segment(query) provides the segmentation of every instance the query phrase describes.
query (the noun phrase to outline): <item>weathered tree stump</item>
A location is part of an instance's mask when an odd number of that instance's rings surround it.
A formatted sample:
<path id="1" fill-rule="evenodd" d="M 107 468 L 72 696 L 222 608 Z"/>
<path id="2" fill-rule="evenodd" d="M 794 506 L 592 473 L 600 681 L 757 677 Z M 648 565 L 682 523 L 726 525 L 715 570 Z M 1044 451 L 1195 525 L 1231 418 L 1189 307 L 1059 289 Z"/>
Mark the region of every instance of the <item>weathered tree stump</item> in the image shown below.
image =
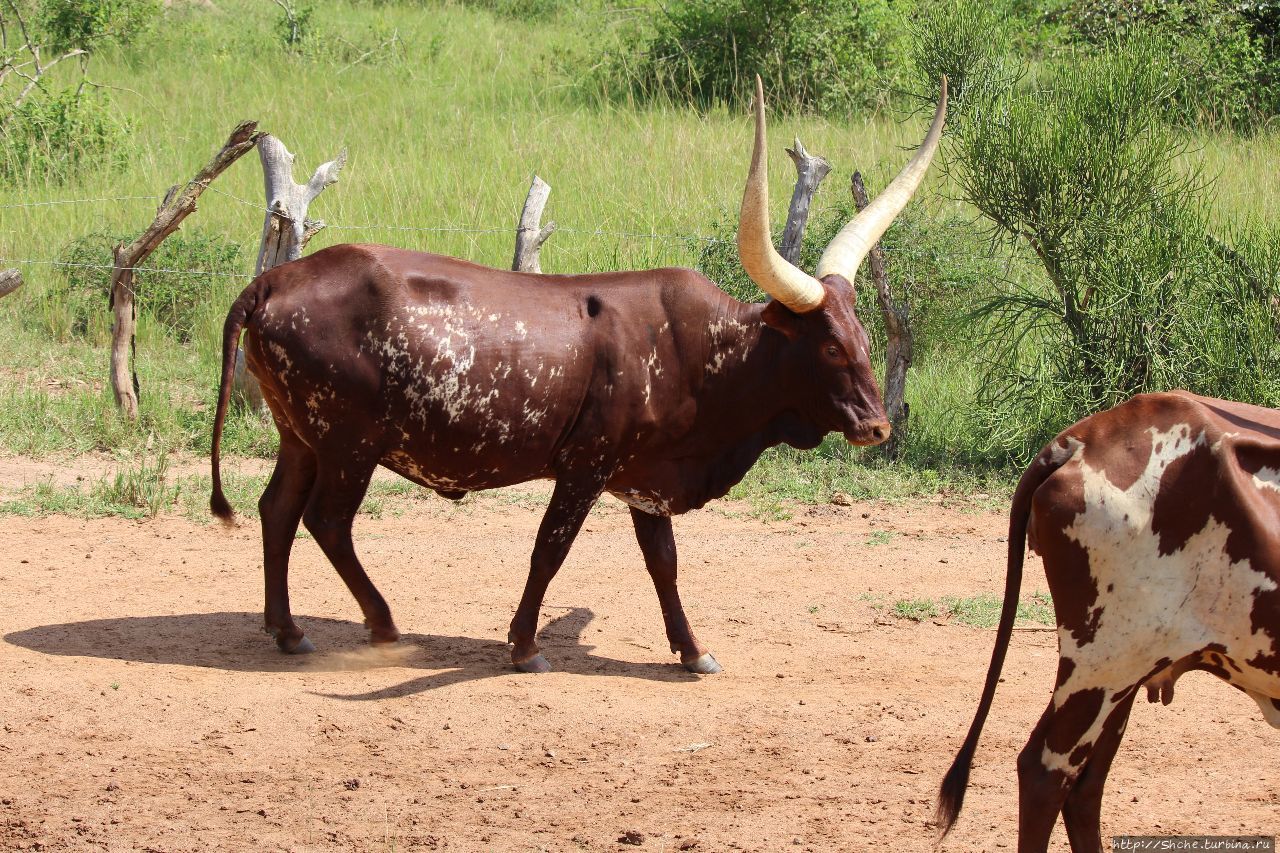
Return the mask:
<path id="1" fill-rule="evenodd" d="M 324 189 L 336 182 L 346 162 L 347 153 L 344 148 L 336 158 L 319 166 L 305 185 L 295 183 L 293 175 L 294 157 L 277 137 L 267 134 L 257 142 L 263 169 L 266 209 L 259 253 L 255 268 L 255 276 L 281 264 L 300 258 L 307 242 L 325 226 L 325 222 L 307 218 L 309 206 Z M 261 389 L 256 379 L 246 368 L 243 349 L 238 349 L 232 384 L 232 399 L 257 411 L 265 407 Z"/>
<path id="2" fill-rule="evenodd" d="M 0 270 L 0 299 L 12 293 L 18 289 L 23 285 L 23 279 L 20 270 L 15 268 Z"/>
<path id="3" fill-rule="evenodd" d="M 557 227 L 554 221 L 541 225 L 541 218 L 551 190 L 550 186 L 535 174 L 532 180 L 517 227 L 515 249 L 512 265 L 513 271 L 541 273 L 540 260 L 540 248 Z"/>
<path id="4" fill-rule="evenodd" d="M 319 165 L 306 185 L 295 184 L 293 177 L 294 157 L 276 137 L 268 134 L 261 137 L 258 146 L 263 169 L 267 207 L 258 259 L 255 269 L 256 275 L 283 263 L 300 258 L 304 247 L 311 237 L 325 226 L 324 221 L 307 219 L 309 205 L 327 187 L 337 181 L 348 156 L 344 148 L 334 160 Z"/>
<path id="5" fill-rule="evenodd" d="M 797 172 L 797 178 L 779 251 L 780 255 L 794 265 L 798 265 L 811 202 L 821 182 L 831 170 L 830 164 L 820 156 L 809 154 L 797 137 L 792 148 L 785 149 L 795 165 Z"/>
<path id="6" fill-rule="evenodd" d="M 908 427 L 909 407 L 905 400 L 906 374 L 911 364 L 913 353 L 913 334 L 910 326 L 909 303 L 905 297 L 901 302 L 894 302 L 886 273 L 882 249 L 878 241 L 868 254 L 868 265 L 884 320 L 887 338 L 884 395 L 886 413 L 891 425 L 891 434 L 883 449 L 890 458 L 896 458 Z M 855 171 L 852 177 L 852 190 L 857 210 L 861 211 L 870 203 L 860 172 Z"/>
<path id="7" fill-rule="evenodd" d="M 117 404 L 130 419 L 137 419 L 139 384 L 131 365 L 135 346 L 136 311 L 133 284 L 135 268 L 160 245 L 162 241 L 179 228 L 182 221 L 196 209 L 197 199 L 215 178 L 257 143 L 262 134 L 256 131 L 256 122 L 248 121 L 238 125 L 213 159 L 183 188 L 176 185 L 169 190 L 152 224 L 135 240 L 129 244 L 119 243 L 114 250 L 114 266 L 111 279 L 110 303 L 114 316 L 110 377 Z"/>

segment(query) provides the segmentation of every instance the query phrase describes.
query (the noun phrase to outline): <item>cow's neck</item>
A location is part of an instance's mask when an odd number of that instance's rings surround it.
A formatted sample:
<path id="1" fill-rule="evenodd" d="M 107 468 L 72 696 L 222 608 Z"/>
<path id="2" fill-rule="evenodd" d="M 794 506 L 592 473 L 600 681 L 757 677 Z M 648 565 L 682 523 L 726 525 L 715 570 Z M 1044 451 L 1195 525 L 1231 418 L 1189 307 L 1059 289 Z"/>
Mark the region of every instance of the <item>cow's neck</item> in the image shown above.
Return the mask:
<path id="1" fill-rule="evenodd" d="M 698 414 L 677 451 L 683 465 L 703 468 L 695 479 L 707 493 L 701 500 L 722 496 L 745 475 L 766 448 L 783 442 L 801 448 L 815 447 L 825 432 L 799 413 L 795 394 L 796 378 L 790 375 L 786 336 L 767 326 L 760 317 L 763 306 L 734 303 L 723 306 L 720 315 L 709 322 L 707 335 L 708 347 L 703 381 L 693 391 Z"/>

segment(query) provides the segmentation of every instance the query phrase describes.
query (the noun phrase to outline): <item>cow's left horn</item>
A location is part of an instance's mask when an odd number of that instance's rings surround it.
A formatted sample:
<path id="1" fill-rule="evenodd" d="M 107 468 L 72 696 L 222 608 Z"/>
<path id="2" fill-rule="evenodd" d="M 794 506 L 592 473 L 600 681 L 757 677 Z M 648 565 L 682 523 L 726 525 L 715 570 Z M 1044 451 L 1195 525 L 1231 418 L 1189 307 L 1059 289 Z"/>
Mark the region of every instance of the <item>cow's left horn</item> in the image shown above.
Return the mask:
<path id="1" fill-rule="evenodd" d="M 756 75 L 755 140 L 751 165 L 740 212 L 738 247 L 742 266 L 753 281 L 772 297 L 796 313 L 805 313 L 820 307 L 826 294 L 822 284 L 781 257 L 774 248 L 770 234 L 768 210 L 768 187 L 766 170 L 764 101 L 762 80 Z"/>
<path id="2" fill-rule="evenodd" d="M 839 274 L 852 284 L 860 263 L 910 200 L 923 179 L 941 138 L 947 103 L 947 81 L 944 75 L 941 85 L 941 92 L 929 132 L 914 156 L 894 180 L 864 209 L 835 236 L 820 259 L 816 273 L 818 280 L 832 274 Z"/>

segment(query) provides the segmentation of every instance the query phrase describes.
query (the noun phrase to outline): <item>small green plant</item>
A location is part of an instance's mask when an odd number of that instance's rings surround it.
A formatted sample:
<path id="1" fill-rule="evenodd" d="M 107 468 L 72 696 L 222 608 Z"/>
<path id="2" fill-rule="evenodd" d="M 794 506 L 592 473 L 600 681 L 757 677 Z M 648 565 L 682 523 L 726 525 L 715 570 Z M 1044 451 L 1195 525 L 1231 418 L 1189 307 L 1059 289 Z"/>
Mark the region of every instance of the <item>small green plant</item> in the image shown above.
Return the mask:
<path id="1" fill-rule="evenodd" d="M 159 512 L 175 503 L 178 495 L 178 487 L 167 482 L 169 458 L 165 455 L 158 457 L 156 462 L 150 463 L 143 459 L 136 465 L 120 469 L 110 480 L 104 478 L 94 485 L 90 492 L 90 500 L 104 505 L 122 508 L 127 511 L 138 510 L 147 517 L 155 517 Z"/>
<path id="2" fill-rule="evenodd" d="M 978 595 L 966 598 L 952 597 L 944 597 L 941 602 L 947 616 L 956 623 L 979 628 L 992 628 L 997 625 L 1002 607 L 1002 599 L 992 595 Z M 1055 618 L 1051 600 L 1047 593 L 1038 591 L 1028 600 L 1018 602 L 1016 618 L 1017 623 L 1031 623 L 1043 625 L 1055 625 Z"/>
<path id="3" fill-rule="evenodd" d="M 866 546 L 876 546 L 889 544 L 893 539 L 895 535 L 892 531 L 874 530 L 868 536 L 865 542 Z"/>
<path id="4" fill-rule="evenodd" d="M 890 612 L 896 618 L 919 622 L 936 618 L 941 615 L 935 601 L 925 598 L 918 599 L 899 599 L 894 602 Z"/>

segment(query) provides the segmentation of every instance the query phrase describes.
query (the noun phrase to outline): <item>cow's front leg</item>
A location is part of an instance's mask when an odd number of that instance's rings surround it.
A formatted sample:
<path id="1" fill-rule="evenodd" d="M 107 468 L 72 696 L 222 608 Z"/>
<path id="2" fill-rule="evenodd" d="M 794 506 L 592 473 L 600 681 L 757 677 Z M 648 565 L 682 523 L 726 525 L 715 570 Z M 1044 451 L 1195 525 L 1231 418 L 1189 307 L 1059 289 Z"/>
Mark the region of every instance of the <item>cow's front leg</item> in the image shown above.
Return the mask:
<path id="1" fill-rule="evenodd" d="M 662 611 L 667 636 L 673 653 L 678 653 L 685 668 L 694 673 L 713 674 L 721 671 L 720 665 L 694 635 L 682 607 L 677 587 L 677 555 L 670 517 L 652 515 L 632 507 L 631 512 L 635 533 L 657 593 Z"/>
<path id="2" fill-rule="evenodd" d="M 521 671 L 538 673 L 551 671 L 550 664 L 540 652 L 535 638 L 540 610 L 548 585 L 561 566 L 588 513 L 603 491 L 603 480 L 584 482 L 563 477 L 557 481 L 548 508 L 540 525 L 531 559 L 530 571 L 521 600 L 510 626 L 508 641 L 511 646 L 511 661 Z"/>

